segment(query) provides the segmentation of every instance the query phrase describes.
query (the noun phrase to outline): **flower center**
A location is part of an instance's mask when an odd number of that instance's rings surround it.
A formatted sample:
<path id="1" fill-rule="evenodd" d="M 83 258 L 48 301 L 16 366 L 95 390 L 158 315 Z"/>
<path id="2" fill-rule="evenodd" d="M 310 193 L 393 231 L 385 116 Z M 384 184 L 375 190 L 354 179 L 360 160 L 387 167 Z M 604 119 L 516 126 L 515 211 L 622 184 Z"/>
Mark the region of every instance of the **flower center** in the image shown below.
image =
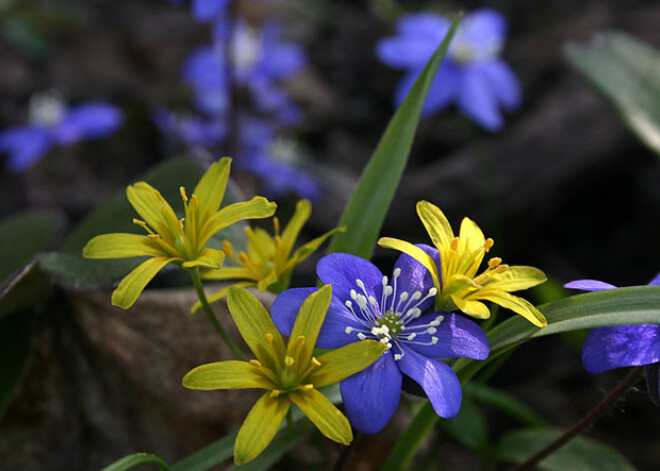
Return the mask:
<path id="1" fill-rule="evenodd" d="M 60 122 L 65 112 L 65 107 L 64 102 L 60 94 L 55 91 L 34 95 L 30 100 L 28 114 L 29 112 L 29 121 L 34 124 L 46 127 L 54 127 Z"/>
<path id="2" fill-rule="evenodd" d="M 232 50 L 232 58 L 235 67 L 240 70 L 244 70 L 253 66 L 257 61 L 261 54 L 261 40 L 257 32 L 252 28 L 246 26 L 237 28 L 233 39 Z"/>

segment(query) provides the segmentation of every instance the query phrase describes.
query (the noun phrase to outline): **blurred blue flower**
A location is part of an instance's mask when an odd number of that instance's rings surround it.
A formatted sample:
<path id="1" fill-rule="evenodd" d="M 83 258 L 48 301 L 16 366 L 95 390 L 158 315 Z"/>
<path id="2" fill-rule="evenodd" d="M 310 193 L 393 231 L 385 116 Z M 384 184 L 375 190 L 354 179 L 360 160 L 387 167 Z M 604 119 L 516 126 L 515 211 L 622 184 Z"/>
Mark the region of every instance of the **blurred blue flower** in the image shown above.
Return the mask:
<path id="1" fill-rule="evenodd" d="M 633 366 L 646 366 L 646 375 L 649 386 L 649 392 L 654 402 L 659 403 L 660 393 L 660 378 L 658 372 L 660 368 L 660 325 L 650 324 L 641 324 L 594 328 L 588 333 L 582 349 L 582 359 L 585 369 L 593 374 L 617 368 Z M 584 279 L 567 283 L 563 287 L 587 291 L 598 291 L 614 289 L 619 287 L 597 280 Z M 660 273 L 648 285 L 660 286 Z"/>
<path id="2" fill-rule="evenodd" d="M 216 20 L 224 15 L 225 11 L 232 0 L 191 0 L 191 7 L 193 16 L 199 21 L 208 22 Z M 170 0 L 171 3 L 178 4 L 183 4 L 186 0 Z M 265 2 L 272 1 L 274 0 L 254 0 L 256 1 Z"/>
<path id="3" fill-rule="evenodd" d="M 224 120 L 203 118 L 192 114 L 181 114 L 173 112 L 159 106 L 152 114 L 152 118 L 162 133 L 168 136 L 173 136 L 184 143 L 189 147 L 210 147 L 221 143 L 227 138 L 227 127 Z"/>
<path id="4" fill-rule="evenodd" d="M 102 138 L 112 133 L 121 125 L 123 118 L 121 111 L 116 107 L 107 103 L 97 102 L 88 103 L 67 109 L 61 97 L 53 93 L 34 95 L 30 103 L 29 110 L 29 124 L 10 128 L 0 133 L 0 152 L 8 155 L 8 168 L 15 172 L 21 172 L 32 166 L 38 161 L 54 146 L 73 144 L 82 140 Z"/>
<path id="5" fill-rule="evenodd" d="M 324 284 L 331 284 L 333 289 L 332 301 L 315 346 L 319 348 L 336 348 L 365 339 L 376 339 L 386 344 L 389 348 L 373 365 L 341 382 L 340 387 L 349 420 L 356 429 L 364 433 L 373 434 L 382 430 L 395 413 L 401 394 L 403 375 L 407 375 L 422 387 L 437 414 L 446 418 L 454 417 L 458 413 L 462 398 L 460 383 L 456 375 L 448 365 L 436 358 L 462 357 L 485 359 L 489 354 L 489 345 L 486 335 L 476 323 L 456 314 L 441 312 L 424 313 L 433 305 L 436 290 L 429 272 L 418 262 L 403 253 L 396 262 L 392 279 L 388 280 L 373 263 L 353 255 L 337 253 L 324 256 L 317 265 L 317 275 Z M 304 300 L 315 288 L 298 288 L 285 291 L 276 298 L 271 311 L 274 323 L 281 332 L 290 334 L 299 308 Z"/>
<path id="6" fill-rule="evenodd" d="M 515 110 L 521 103 L 520 85 L 515 75 L 508 65 L 499 58 L 506 35 L 506 21 L 500 13 L 490 8 L 484 8 L 465 15 L 450 46 L 447 56 L 443 62 L 433 83 L 423 110 L 424 116 L 436 113 L 452 103 L 456 104 L 461 112 L 485 129 L 493 132 L 501 130 L 504 124 L 499 108 Z M 431 13 L 417 13 L 404 16 L 396 23 L 397 35 L 382 40 L 377 44 L 376 53 L 380 60 L 391 67 L 403 69 L 407 72 L 395 94 L 396 105 L 401 103 L 413 85 L 420 72 L 448 32 L 451 22 L 444 17 Z"/>
<path id="7" fill-rule="evenodd" d="M 278 86 L 281 82 L 290 78 L 302 70 L 306 64 L 306 56 L 304 50 L 297 44 L 280 41 L 281 27 L 275 22 L 267 22 L 262 29 L 255 29 L 242 20 L 238 20 L 235 24 L 230 48 L 232 59 L 232 75 L 237 84 L 249 87 L 258 110 L 265 112 L 275 112 L 288 120 L 297 114 L 295 106 L 288 97 Z M 226 20 L 216 23 L 216 39 L 213 46 L 205 46 L 193 51 L 184 64 L 182 70 L 182 79 L 193 89 L 196 106 L 205 113 L 218 114 L 225 111 L 229 103 L 226 61 L 223 43 L 217 36 L 226 32 Z"/>

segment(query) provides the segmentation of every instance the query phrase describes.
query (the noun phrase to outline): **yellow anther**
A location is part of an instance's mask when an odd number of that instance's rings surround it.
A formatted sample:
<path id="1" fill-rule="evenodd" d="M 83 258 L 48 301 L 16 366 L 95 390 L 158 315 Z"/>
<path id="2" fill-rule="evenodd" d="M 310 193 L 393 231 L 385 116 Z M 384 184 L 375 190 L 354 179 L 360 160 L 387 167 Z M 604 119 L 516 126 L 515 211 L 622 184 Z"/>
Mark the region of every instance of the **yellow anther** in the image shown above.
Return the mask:
<path id="1" fill-rule="evenodd" d="M 484 244 L 484 248 L 485 252 L 488 252 L 494 245 L 494 240 L 491 238 L 487 238 Z"/>
<path id="2" fill-rule="evenodd" d="M 454 237 L 454 238 L 451 242 L 450 246 L 451 250 L 455 251 L 458 250 L 459 242 L 459 237 Z"/>
<path id="3" fill-rule="evenodd" d="M 180 193 L 181 197 L 184 202 L 184 203 L 188 202 L 188 199 L 186 194 L 185 187 L 181 186 L 180 189 Z"/>
<path id="4" fill-rule="evenodd" d="M 279 235 L 275 235 L 274 240 L 276 246 L 280 246 L 281 244 L 281 237 Z"/>
<path id="5" fill-rule="evenodd" d="M 278 397 L 280 395 L 280 391 L 278 390 L 272 390 L 270 394 L 269 393 L 269 397 L 273 399 Z"/>
<path id="6" fill-rule="evenodd" d="M 314 385 L 312 384 L 306 384 L 301 387 L 302 390 L 310 390 L 314 388 Z"/>
<path id="7" fill-rule="evenodd" d="M 134 222 L 132 223 L 140 226 L 145 228 L 146 224 L 144 221 L 139 220 L 135 218 L 133 218 L 132 222 Z"/>
<path id="8" fill-rule="evenodd" d="M 483 285 L 491 279 L 490 275 L 486 273 L 483 273 L 472 280 L 478 285 Z"/>
<path id="9" fill-rule="evenodd" d="M 504 273 L 509 267 L 509 265 L 505 264 L 501 264 L 503 265 L 498 266 L 496 270 L 496 273 L 499 274 Z"/>
<path id="10" fill-rule="evenodd" d="M 311 363 L 312 365 L 316 367 L 320 367 L 321 365 L 320 361 L 317 358 L 313 357 L 312 356 Z"/>
<path id="11" fill-rule="evenodd" d="M 272 344 L 274 339 L 274 337 L 271 333 L 267 333 L 265 336 L 265 339 L 267 343 Z"/>
<path id="12" fill-rule="evenodd" d="M 233 253 L 233 247 L 231 243 L 227 240 L 224 240 L 223 243 L 223 250 L 225 253 L 226 257 L 231 257 Z"/>
<path id="13" fill-rule="evenodd" d="M 494 257 L 490 259 L 488 263 L 488 267 L 491 269 L 495 268 L 501 264 L 502 260 L 502 259 L 498 257 Z"/>
<path id="14" fill-rule="evenodd" d="M 297 344 L 300 346 L 304 345 L 305 341 L 305 337 L 303 336 L 298 336 L 296 339 Z"/>
<path id="15" fill-rule="evenodd" d="M 160 238 L 161 237 L 157 234 L 148 234 L 147 236 L 152 239 L 155 239 L 156 240 Z"/>
<path id="16" fill-rule="evenodd" d="M 181 218 L 178 223 L 179 229 L 179 231 L 183 232 L 184 228 L 184 218 Z"/>
<path id="17" fill-rule="evenodd" d="M 258 360 L 254 359 L 250 360 L 249 359 L 249 363 L 256 367 L 261 368 L 262 366 L 262 365 Z"/>
<path id="18" fill-rule="evenodd" d="M 278 237 L 280 232 L 280 225 L 279 220 L 277 217 L 273 217 L 273 221 L 274 231 L 275 236 Z"/>
<path id="19" fill-rule="evenodd" d="M 199 202 L 197 197 L 194 193 L 191 197 L 190 203 L 193 207 L 197 208 L 199 206 Z"/>
<path id="20" fill-rule="evenodd" d="M 290 367 L 291 365 L 292 367 L 295 362 L 295 361 L 293 357 L 286 355 L 284 361 L 285 365 Z"/>
<path id="21" fill-rule="evenodd" d="M 239 259 L 242 264 L 247 264 L 249 260 L 249 259 L 246 253 L 244 252 L 240 252 L 239 255 Z"/>

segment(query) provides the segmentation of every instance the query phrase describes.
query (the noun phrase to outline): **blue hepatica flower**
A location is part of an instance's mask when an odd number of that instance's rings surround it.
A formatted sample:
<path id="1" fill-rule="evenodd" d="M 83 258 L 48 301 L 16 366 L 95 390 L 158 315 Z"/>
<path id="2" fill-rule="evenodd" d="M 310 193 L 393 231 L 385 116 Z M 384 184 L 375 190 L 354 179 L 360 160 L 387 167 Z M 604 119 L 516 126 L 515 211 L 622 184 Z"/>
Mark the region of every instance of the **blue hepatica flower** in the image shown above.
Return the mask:
<path id="1" fill-rule="evenodd" d="M 66 107 L 61 97 L 54 93 L 34 95 L 30 103 L 29 110 L 29 124 L 10 128 L 0 133 L 0 154 L 4 153 L 8 154 L 8 167 L 15 172 L 20 172 L 26 170 L 40 160 L 52 147 L 73 144 L 82 140 L 101 138 L 113 133 L 121 124 L 123 119 L 121 111 L 115 106 L 100 102 L 89 103 L 70 108 Z"/>
<path id="2" fill-rule="evenodd" d="M 229 4 L 233 0 L 191 0 L 192 15 L 199 21 L 213 21 L 223 16 Z M 178 4 L 183 4 L 186 0 L 170 0 L 171 3 Z M 258 0 L 262 2 L 273 1 L 271 0 Z"/>
<path id="3" fill-rule="evenodd" d="M 660 393 L 660 325 L 650 324 L 639 324 L 608 327 L 600 327 L 592 329 L 587 336 L 582 351 L 582 359 L 585 369 L 593 374 L 617 368 L 633 366 L 646 366 L 645 371 L 651 397 L 657 404 Z M 614 289 L 619 287 L 601 281 L 585 279 L 568 282 L 564 287 L 586 291 L 598 291 Z M 648 284 L 660 286 L 660 273 Z"/>
<path id="4" fill-rule="evenodd" d="M 433 114 L 443 109 L 451 103 L 455 103 L 461 112 L 487 130 L 496 131 L 502 129 L 504 123 L 499 108 L 515 110 L 521 102 L 521 94 L 519 82 L 510 67 L 499 58 L 506 35 L 506 21 L 500 13 L 490 8 L 484 8 L 465 15 L 450 46 L 447 56 L 443 62 L 432 85 L 423 111 L 425 115 Z M 448 32 L 451 22 L 444 17 L 431 13 L 417 13 L 404 16 L 397 22 L 397 35 L 380 41 L 376 49 L 379 59 L 389 66 L 406 70 L 406 74 L 396 92 L 395 99 L 397 105 L 401 103 L 414 83 L 420 72 Z"/>
<path id="5" fill-rule="evenodd" d="M 403 376 L 407 375 L 422 387 L 438 415 L 447 418 L 454 417 L 459 411 L 462 395 L 458 378 L 449 366 L 436 358 L 459 357 L 486 359 L 489 353 L 489 346 L 485 334 L 477 324 L 456 314 L 441 312 L 425 313 L 432 305 L 436 291 L 428 271 L 420 264 L 407 255 L 401 255 L 396 263 L 391 281 L 371 263 L 354 255 L 337 253 L 324 256 L 317 265 L 317 273 L 322 282 L 333 286 L 333 299 L 316 344 L 320 348 L 336 348 L 365 339 L 378 339 L 387 345 L 388 349 L 373 365 L 341 382 L 340 388 L 350 422 L 357 429 L 364 433 L 373 434 L 382 430 L 394 414 L 399 402 Z M 290 334 L 299 308 L 304 300 L 315 288 L 289 289 L 277 297 L 273 305 L 272 312 L 274 323 L 283 333 Z"/>

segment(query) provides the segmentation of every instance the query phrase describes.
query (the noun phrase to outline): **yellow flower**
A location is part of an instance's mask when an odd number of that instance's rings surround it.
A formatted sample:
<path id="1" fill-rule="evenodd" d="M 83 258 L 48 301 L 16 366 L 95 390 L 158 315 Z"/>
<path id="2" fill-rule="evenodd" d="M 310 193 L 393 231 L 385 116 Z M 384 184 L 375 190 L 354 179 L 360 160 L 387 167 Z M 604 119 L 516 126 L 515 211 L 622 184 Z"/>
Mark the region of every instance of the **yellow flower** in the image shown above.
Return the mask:
<path id="1" fill-rule="evenodd" d="M 185 218 L 179 220 L 172 208 L 157 190 L 143 181 L 127 187 L 127 196 L 130 203 L 143 220 L 134 219 L 133 222 L 146 230 L 146 235 L 123 233 L 104 234 L 92 238 L 83 249 L 83 257 L 95 259 L 150 257 L 127 275 L 112 294 L 112 304 L 127 309 L 133 304 L 149 282 L 166 264 L 173 263 L 184 268 L 201 267 L 215 269 L 221 268 L 225 255 L 223 251 L 205 247 L 207 242 L 217 232 L 241 220 L 270 217 L 275 213 L 276 204 L 261 197 L 255 197 L 249 201 L 235 203 L 219 209 L 224 195 L 229 175 L 231 159 L 226 157 L 212 165 L 200 180 L 190 198 L 186 194 L 185 189 L 181 186 L 180 193 L 184 204 Z"/>
<path id="2" fill-rule="evenodd" d="M 297 405 L 301 410 L 327 438 L 348 446 L 352 439 L 352 431 L 347 419 L 317 388 L 337 383 L 374 363 L 387 348 L 384 344 L 375 340 L 366 340 L 348 345 L 321 355 L 317 358 L 313 356 L 314 347 L 331 301 L 332 287 L 328 285 L 310 295 L 301 306 L 287 346 L 265 307 L 247 290 L 233 287 L 229 289 L 227 300 L 230 312 L 240 332 L 256 359 L 249 361 L 226 361 L 202 365 L 190 371 L 183 379 L 183 384 L 186 388 L 203 390 L 260 388 L 267 391 L 251 409 L 239 431 L 234 446 L 234 461 L 238 466 L 255 459 L 274 438 L 292 404 Z"/>
<path id="3" fill-rule="evenodd" d="M 247 241 L 247 252 L 236 253 L 228 241 L 223 242 L 225 255 L 233 260 L 239 266 L 225 266 L 217 270 L 209 270 L 202 273 L 202 278 L 206 280 L 245 280 L 233 285 L 239 287 L 246 287 L 255 286 L 262 292 L 268 290 L 277 294 L 284 290 L 288 287 L 293 269 L 315 251 L 327 238 L 336 233 L 345 231 L 344 227 L 334 229 L 308 242 L 292 253 L 295 243 L 302 228 L 311 215 L 311 203 L 306 200 L 302 200 L 297 203 L 295 213 L 280 236 L 278 219 L 274 217 L 274 236 L 269 235 L 266 231 L 260 228 L 246 228 Z M 226 296 L 228 287 L 208 297 L 210 302 L 214 302 Z M 192 307 L 192 312 L 197 311 L 202 305 L 198 303 Z"/>
<path id="4" fill-rule="evenodd" d="M 485 239 L 481 230 L 470 218 L 464 218 L 461 225 L 459 237 L 455 236 L 447 219 L 439 208 L 426 201 L 419 201 L 417 205 L 417 212 L 438 252 L 441 267 L 438 267 L 432 257 L 420 248 L 408 242 L 392 238 L 381 238 L 378 243 L 383 247 L 395 249 L 408 254 L 426 267 L 430 272 L 438 292 L 436 296 L 436 309 L 448 311 L 458 309 L 468 315 L 482 319 L 490 318 L 490 310 L 480 300 L 489 301 L 511 310 L 522 316 L 536 326 L 542 327 L 548 324 L 542 313 L 526 300 L 509 294 L 509 292 L 527 289 L 542 283 L 547 279 L 542 271 L 530 266 L 510 266 L 503 264 L 501 259 L 496 257 L 489 260 L 486 268 L 479 276 L 477 273 L 485 255 L 495 245 L 491 238 Z"/>

